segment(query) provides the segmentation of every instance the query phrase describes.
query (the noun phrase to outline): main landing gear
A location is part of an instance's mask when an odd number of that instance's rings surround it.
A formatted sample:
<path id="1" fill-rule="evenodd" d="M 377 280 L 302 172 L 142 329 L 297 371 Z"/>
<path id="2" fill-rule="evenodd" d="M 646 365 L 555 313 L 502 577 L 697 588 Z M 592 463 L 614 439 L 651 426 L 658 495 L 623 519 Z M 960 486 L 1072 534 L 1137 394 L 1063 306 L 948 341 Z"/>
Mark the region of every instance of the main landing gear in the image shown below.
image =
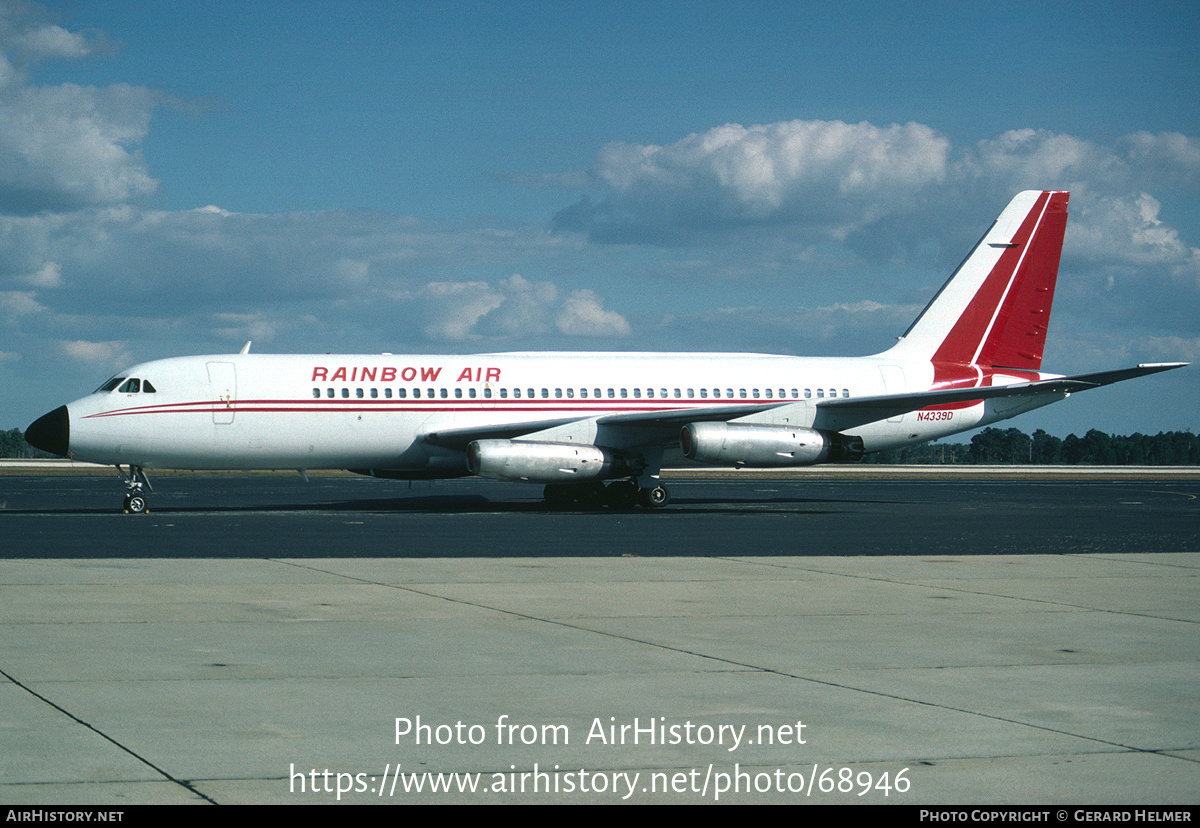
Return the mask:
<path id="1" fill-rule="evenodd" d="M 126 484 L 127 493 L 123 502 L 123 510 L 125 514 L 145 514 L 148 510 L 148 502 L 146 497 L 143 493 L 143 489 L 149 492 L 154 491 L 142 467 L 130 464 L 128 475 L 118 464 L 116 468 Z"/>
<path id="2" fill-rule="evenodd" d="M 576 506 L 586 509 L 594 509 L 606 506 L 615 510 L 628 510 L 639 504 L 647 508 L 656 508 L 664 506 L 670 501 L 669 489 L 660 483 L 650 487 L 640 487 L 635 479 L 615 481 L 606 485 L 600 481 L 592 481 L 570 484 L 555 483 L 547 484 L 544 491 L 544 501 L 552 509 L 568 509 Z"/>

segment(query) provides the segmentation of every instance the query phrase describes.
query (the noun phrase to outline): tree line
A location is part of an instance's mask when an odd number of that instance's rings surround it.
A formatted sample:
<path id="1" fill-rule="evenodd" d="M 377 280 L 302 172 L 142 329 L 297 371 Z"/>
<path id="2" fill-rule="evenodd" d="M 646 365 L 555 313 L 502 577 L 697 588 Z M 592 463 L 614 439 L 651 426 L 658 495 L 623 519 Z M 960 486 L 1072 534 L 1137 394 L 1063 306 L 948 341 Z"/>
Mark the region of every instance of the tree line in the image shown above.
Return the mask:
<path id="1" fill-rule="evenodd" d="M 1082 437 L 1071 434 L 1062 440 L 1039 429 L 1031 436 L 1015 428 L 1004 429 L 987 428 L 972 437 L 970 443 L 935 442 L 869 454 L 862 462 L 877 464 L 981 465 L 986 464 L 1075 465 L 1136 465 L 1155 466 L 1200 465 L 1200 436 L 1189 432 L 1161 432 L 1154 436 L 1137 433 L 1126 436 L 1109 435 L 1093 428 Z M 20 429 L 0 433 L 0 458 L 46 458 L 54 456 L 26 444 Z"/>
<path id="2" fill-rule="evenodd" d="M 1127 436 L 1111 435 L 1093 428 L 1081 437 L 1073 434 L 1061 439 L 1038 428 L 1031 436 L 1017 429 L 987 428 L 972 437 L 970 443 L 951 443 L 937 442 L 874 453 L 863 459 L 866 463 L 889 464 L 973 465 L 992 464 L 1048 465 L 1159 466 L 1200 465 L 1200 437 L 1190 432 L 1161 432 L 1156 435 L 1136 433 Z"/>
<path id="3" fill-rule="evenodd" d="M 38 458 L 49 458 L 55 456 L 32 446 L 25 442 L 22 430 L 14 428 L 6 432 L 0 430 L 0 458 L 21 458 L 25 459 Z"/>

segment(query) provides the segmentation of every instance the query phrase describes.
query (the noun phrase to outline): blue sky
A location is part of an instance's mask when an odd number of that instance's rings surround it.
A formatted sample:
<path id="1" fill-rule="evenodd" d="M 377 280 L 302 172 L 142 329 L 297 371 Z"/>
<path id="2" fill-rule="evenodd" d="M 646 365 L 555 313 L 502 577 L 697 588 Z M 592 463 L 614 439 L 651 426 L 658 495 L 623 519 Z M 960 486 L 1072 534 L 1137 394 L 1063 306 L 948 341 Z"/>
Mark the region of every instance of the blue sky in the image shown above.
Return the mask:
<path id="1" fill-rule="evenodd" d="M 38 5 L 0 0 L 0 377 L 10 391 L 0 403 L 0 427 L 21 427 L 51 407 L 85 394 L 123 365 L 164 356 L 235 351 L 249 338 L 258 352 L 469 352 L 511 350 L 704 350 L 846 355 L 876 353 L 894 341 L 1012 195 L 1024 188 L 1070 188 L 1073 206 L 1044 369 L 1068 373 L 1121 367 L 1141 361 L 1200 361 L 1200 11 L 1193 2 L 952 4 L 666 3 L 54 2 Z M 1190 368 L 1091 393 L 1012 421 L 1063 435 L 1096 427 L 1119 433 L 1195 428 L 1200 370 Z"/>

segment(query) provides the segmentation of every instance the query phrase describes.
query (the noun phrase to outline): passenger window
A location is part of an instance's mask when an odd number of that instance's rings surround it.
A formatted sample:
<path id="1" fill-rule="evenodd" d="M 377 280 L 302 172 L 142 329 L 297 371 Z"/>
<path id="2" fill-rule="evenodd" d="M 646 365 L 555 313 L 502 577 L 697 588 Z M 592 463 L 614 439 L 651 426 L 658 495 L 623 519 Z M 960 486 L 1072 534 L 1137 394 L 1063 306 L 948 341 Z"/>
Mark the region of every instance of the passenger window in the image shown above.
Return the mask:
<path id="1" fill-rule="evenodd" d="M 572 388 L 567 388 L 566 391 L 567 398 L 572 399 L 574 398 L 574 389 Z"/>
<path id="2" fill-rule="evenodd" d="M 819 399 L 824 397 L 824 389 L 820 388 L 819 388 L 817 389 L 816 390 L 816 395 Z"/>
<path id="3" fill-rule="evenodd" d="M 513 388 L 513 397 L 518 400 L 521 396 L 521 388 Z"/>
<path id="4" fill-rule="evenodd" d="M 444 388 L 440 388 L 440 396 L 443 400 L 449 398 L 448 389 Z"/>
<path id="5" fill-rule="evenodd" d="M 842 390 L 842 394 L 843 398 L 847 398 L 851 395 L 850 394 L 848 389 L 843 388 Z"/>
<path id="6" fill-rule="evenodd" d="M 335 396 L 335 391 L 332 387 L 328 387 L 326 394 L 327 398 L 333 399 Z"/>
<path id="7" fill-rule="evenodd" d="M 700 396 L 702 399 L 706 399 L 708 395 L 707 393 L 707 389 L 701 387 L 700 392 Z"/>
<path id="8" fill-rule="evenodd" d="M 384 388 L 384 394 L 387 399 L 391 399 L 393 396 L 393 391 L 391 387 Z"/>
<path id="9" fill-rule="evenodd" d="M 488 399 L 492 399 L 492 389 L 489 387 L 484 387 L 484 398 Z"/>
<path id="10" fill-rule="evenodd" d="M 356 398 L 360 399 L 364 398 L 364 392 L 361 387 L 356 389 L 356 395 L 355 393 Z"/>
<path id="11" fill-rule="evenodd" d="M 588 392 L 586 388 L 581 388 L 580 391 L 580 398 L 585 400 L 588 396 Z"/>
<path id="12" fill-rule="evenodd" d="M 641 399 L 641 388 L 633 388 L 633 395 L 635 399 Z"/>
<path id="13" fill-rule="evenodd" d="M 313 388 L 313 398 L 315 399 L 319 399 L 320 397 L 320 389 L 318 388 Z"/>
<path id="14" fill-rule="evenodd" d="M 397 389 L 397 394 L 398 398 L 403 399 L 407 398 L 407 389 L 402 387 Z"/>
<path id="15" fill-rule="evenodd" d="M 341 389 L 341 394 L 342 398 L 349 398 L 349 389 L 345 387 Z"/>
<path id="16" fill-rule="evenodd" d="M 473 388 L 468 388 L 468 395 L 470 399 L 477 399 L 477 389 Z"/>
<path id="17" fill-rule="evenodd" d="M 463 396 L 462 388 L 456 386 L 455 391 L 455 398 L 460 400 Z M 518 393 L 519 395 L 519 388 Z"/>
<path id="18" fill-rule="evenodd" d="M 500 388 L 500 398 L 505 400 L 508 396 L 508 388 Z"/>
<path id="19" fill-rule="evenodd" d="M 378 398 L 378 389 L 373 386 L 370 390 L 370 396 L 373 400 Z"/>

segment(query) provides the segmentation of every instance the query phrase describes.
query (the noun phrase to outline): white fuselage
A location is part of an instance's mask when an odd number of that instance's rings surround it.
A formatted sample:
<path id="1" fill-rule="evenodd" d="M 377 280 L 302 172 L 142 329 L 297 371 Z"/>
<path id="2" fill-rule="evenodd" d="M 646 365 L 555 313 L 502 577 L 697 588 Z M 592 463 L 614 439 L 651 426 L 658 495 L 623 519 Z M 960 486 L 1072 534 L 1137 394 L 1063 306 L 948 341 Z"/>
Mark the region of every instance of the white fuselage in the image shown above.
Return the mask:
<path id="1" fill-rule="evenodd" d="M 329 468 L 408 470 L 416 476 L 454 476 L 466 473 L 463 452 L 423 441 L 421 435 L 455 429 L 519 423 L 545 423 L 550 440 L 587 442 L 595 436 L 594 420 L 606 414 L 684 410 L 759 403 L 771 408 L 730 420 L 735 422 L 813 426 L 822 400 L 863 397 L 930 389 L 934 377 L 931 364 L 890 360 L 887 354 L 858 358 L 811 358 L 750 354 L 597 353 L 506 353 L 459 356 L 357 355 L 218 355 L 174 358 L 138 364 L 119 375 L 151 383 L 152 392 L 100 391 L 69 404 L 71 456 L 81 460 L 156 468 L 204 469 Z M 1041 399 L 962 403 L 913 412 L 846 430 L 863 438 L 867 452 L 911 444 L 966 430 L 1054 400 Z"/>

